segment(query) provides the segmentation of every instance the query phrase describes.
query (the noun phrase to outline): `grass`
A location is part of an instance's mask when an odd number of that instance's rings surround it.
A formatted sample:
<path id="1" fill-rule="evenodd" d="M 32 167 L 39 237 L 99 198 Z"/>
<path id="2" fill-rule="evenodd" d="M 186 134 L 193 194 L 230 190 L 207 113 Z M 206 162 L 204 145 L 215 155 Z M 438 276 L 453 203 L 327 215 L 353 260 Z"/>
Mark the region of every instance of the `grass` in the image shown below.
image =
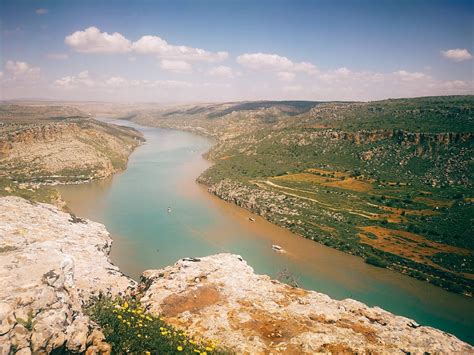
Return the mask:
<path id="1" fill-rule="evenodd" d="M 44 203 L 50 203 L 54 204 L 59 199 L 60 195 L 55 189 L 44 186 L 40 188 L 33 188 L 15 183 L 9 179 L 0 177 L 0 197 L 4 196 L 8 196 L 12 195 L 21 197 L 26 199 L 30 201 Z"/>
<path id="2" fill-rule="evenodd" d="M 225 354 L 223 350 L 219 348 L 216 341 L 192 338 L 187 332 L 175 328 L 166 322 L 163 318 L 152 315 L 137 301 L 131 298 L 118 297 L 114 298 L 99 296 L 90 303 L 87 312 L 91 318 L 100 325 L 107 341 L 112 347 L 113 353 L 156 354 L 198 354 L 202 355 L 213 354 Z"/>
<path id="3" fill-rule="evenodd" d="M 212 186 L 225 182 L 225 186 L 215 194 L 244 206 L 249 199 L 257 201 L 253 212 L 264 214 L 266 219 L 305 237 L 350 253 L 384 266 L 436 284 L 451 290 L 472 294 L 474 287 L 472 268 L 474 246 L 472 222 L 474 211 L 472 188 L 474 143 L 473 96 L 459 96 L 377 101 L 372 103 L 325 103 L 314 108 L 321 111 L 315 114 L 304 113 L 296 118 L 279 118 L 279 126 L 260 128 L 220 142 L 206 155 L 215 163 L 198 180 Z M 394 231 L 383 238 L 390 242 L 387 246 L 377 236 L 365 234 L 361 239 L 360 230 L 369 227 Z M 407 235 L 412 236 L 411 241 L 401 238 Z"/>

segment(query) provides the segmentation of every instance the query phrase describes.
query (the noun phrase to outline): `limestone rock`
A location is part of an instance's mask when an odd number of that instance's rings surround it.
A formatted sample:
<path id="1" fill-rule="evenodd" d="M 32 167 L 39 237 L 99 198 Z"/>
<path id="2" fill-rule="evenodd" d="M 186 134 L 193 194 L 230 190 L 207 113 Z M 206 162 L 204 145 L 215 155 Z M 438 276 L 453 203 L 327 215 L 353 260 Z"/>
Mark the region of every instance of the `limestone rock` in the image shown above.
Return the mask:
<path id="1" fill-rule="evenodd" d="M 111 239 L 104 226 L 87 220 L 78 222 L 69 215 L 50 205 L 42 204 L 34 204 L 17 197 L 0 198 L 0 250 L 7 250 L 0 253 L 0 333 L 0 354 L 8 354 L 11 344 L 25 353 L 30 350 L 34 353 L 50 352 L 54 349 L 65 346 L 72 351 L 83 353 L 86 349 L 89 332 L 93 325 L 87 316 L 83 314 L 82 306 L 93 296 L 100 292 L 113 294 L 122 293 L 135 286 L 135 282 L 121 274 L 108 258 L 111 245 Z"/>
<path id="2" fill-rule="evenodd" d="M 168 321 L 198 336 L 220 340 L 221 344 L 239 353 L 289 353 L 293 354 L 322 352 L 379 353 L 404 353 L 421 354 L 426 351 L 432 353 L 474 352 L 474 348 L 451 335 L 430 327 L 419 326 L 412 320 L 391 314 L 377 307 L 371 308 L 352 299 L 336 301 L 321 293 L 291 287 L 262 275 L 256 275 L 251 267 L 237 255 L 220 254 L 202 258 L 198 262 L 183 260 L 161 270 L 150 270 L 143 273 L 143 282 L 147 287 L 141 302 L 155 314 L 163 314 Z"/>

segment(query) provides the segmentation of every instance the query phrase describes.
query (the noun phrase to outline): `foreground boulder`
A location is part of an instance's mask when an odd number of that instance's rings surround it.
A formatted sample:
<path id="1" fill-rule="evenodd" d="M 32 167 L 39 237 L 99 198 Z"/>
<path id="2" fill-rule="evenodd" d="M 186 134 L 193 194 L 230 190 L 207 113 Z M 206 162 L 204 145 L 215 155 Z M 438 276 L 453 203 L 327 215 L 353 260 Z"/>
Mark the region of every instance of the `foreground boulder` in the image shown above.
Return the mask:
<path id="1" fill-rule="evenodd" d="M 34 204 L 17 197 L 0 197 L 0 354 L 43 354 L 58 349 L 87 354 L 110 353 L 111 349 L 97 325 L 84 313 L 83 307 L 92 296 L 101 293 L 113 295 L 135 292 L 150 312 L 163 315 L 167 321 L 199 337 L 220 341 L 221 345 L 238 353 L 289 353 L 340 352 L 431 353 L 474 353 L 474 348 L 451 335 L 433 328 L 420 326 L 410 319 L 396 316 L 379 308 L 370 308 L 354 300 L 335 301 L 323 294 L 290 287 L 266 276 L 256 275 L 241 257 L 229 254 L 221 254 L 203 258 L 186 258 L 164 269 L 145 271 L 140 285 L 122 274 L 117 267 L 110 263 L 108 256 L 111 246 L 111 238 L 103 225 L 72 216 L 48 204 Z"/>
<path id="2" fill-rule="evenodd" d="M 134 282 L 121 274 L 117 267 L 111 264 L 108 257 L 111 245 L 111 238 L 103 225 L 74 217 L 48 204 L 34 204 L 17 197 L 0 198 L 0 354 L 7 354 L 11 351 L 21 351 L 21 354 L 38 353 L 48 353 L 57 348 L 65 348 L 74 352 L 83 352 L 89 347 L 91 351 L 102 349 L 107 351 L 107 344 L 102 342 L 100 332 L 94 331 L 95 326 L 83 312 L 82 308 L 92 295 L 103 293 L 117 294 L 135 286 Z"/>
<path id="3" fill-rule="evenodd" d="M 256 275 L 253 270 L 239 255 L 220 254 L 199 259 L 184 259 L 169 267 L 159 270 L 144 271 L 142 282 L 147 288 L 141 301 L 154 313 L 163 314 L 168 321 L 183 329 L 187 329 L 195 335 L 220 340 L 221 344 L 240 353 L 278 353 L 293 354 L 323 352 L 340 353 L 410 353 L 414 354 L 433 353 L 473 352 L 474 348 L 451 335 L 431 327 L 419 326 L 415 321 L 389 313 L 377 307 L 372 308 L 351 299 L 336 301 L 321 293 L 291 287 L 262 275 Z"/>

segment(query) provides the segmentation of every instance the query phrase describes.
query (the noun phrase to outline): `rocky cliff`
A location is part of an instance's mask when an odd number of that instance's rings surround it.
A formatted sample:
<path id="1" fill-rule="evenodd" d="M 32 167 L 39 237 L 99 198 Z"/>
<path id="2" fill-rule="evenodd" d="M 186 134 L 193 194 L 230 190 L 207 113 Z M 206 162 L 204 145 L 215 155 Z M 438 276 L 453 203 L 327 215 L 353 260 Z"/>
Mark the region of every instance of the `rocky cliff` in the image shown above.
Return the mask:
<path id="1" fill-rule="evenodd" d="M 67 347 L 69 351 L 84 352 L 88 346 L 91 350 L 107 349 L 107 345 L 102 343 L 102 338 L 100 333 L 83 312 L 83 306 L 91 296 L 100 292 L 116 294 L 135 286 L 135 282 L 121 274 L 117 267 L 111 264 L 108 257 L 111 245 L 111 238 L 103 225 L 73 217 L 48 204 L 34 204 L 17 197 L 5 197 L 0 200 L 0 354 L 6 354 L 16 351 L 20 354 L 47 353 L 54 349 Z"/>
<path id="2" fill-rule="evenodd" d="M 84 306 L 92 296 L 100 292 L 112 295 L 137 290 L 142 302 L 150 312 L 162 314 L 168 322 L 201 336 L 220 339 L 223 346 L 240 353 L 256 353 L 373 352 L 406 353 L 441 352 L 473 352 L 474 348 L 451 335 L 429 327 L 424 327 L 409 319 L 396 316 L 379 308 L 371 308 L 353 300 L 334 301 L 324 294 L 291 287 L 262 275 L 256 275 L 240 256 L 223 254 L 198 259 L 189 257 L 161 270 L 151 270 L 144 272 L 141 283 L 137 284 L 122 274 L 107 258 L 112 242 L 103 225 L 71 216 L 48 204 L 34 204 L 17 197 L 2 197 L 0 204 L 0 353 L 36 354 L 48 353 L 55 349 L 92 354 L 111 351 L 102 333 L 83 311 Z"/>
<path id="3" fill-rule="evenodd" d="M 75 182 L 106 177 L 125 167 L 129 155 L 142 139 L 141 135 L 133 129 L 109 125 L 90 119 L 71 119 L 60 122 L 47 121 L 38 123 L 25 122 L 19 123 L 4 123 L 0 132 L 0 166 L 2 170 L 1 176 L 23 181 L 31 181 L 43 183 L 62 182 Z"/>

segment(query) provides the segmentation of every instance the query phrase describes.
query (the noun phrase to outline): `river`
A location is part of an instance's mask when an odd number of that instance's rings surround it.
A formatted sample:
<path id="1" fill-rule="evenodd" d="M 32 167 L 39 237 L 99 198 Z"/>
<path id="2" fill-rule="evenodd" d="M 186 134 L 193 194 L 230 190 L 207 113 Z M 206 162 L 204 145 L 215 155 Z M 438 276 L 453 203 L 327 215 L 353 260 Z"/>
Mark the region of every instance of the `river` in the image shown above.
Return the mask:
<path id="1" fill-rule="evenodd" d="M 423 325 L 429 325 L 449 332 L 470 343 L 474 344 L 474 299 L 445 291 L 437 287 L 391 271 L 370 266 L 361 259 L 321 245 L 293 234 L 266 221 L 234 205 L 224 202 L 208 193 L 203 186 L 198 185 L 194 180 L 210 165 L 201 155 L 213 145 L 211 140 L 191 133 L 140 126 L 129 121 L 103 120 L 107 122 L 135 127 L 144 133 L 147 143 L 137 148 L 130 158 L 127 170 L 108 179 L 87 184 L 57 187 L 64 199 L 75 214 L 103 223 L 114 239 L 111 255 L 112 261 L 126 274 L 136 279 L 145 269 L 155 269 L 172 264 L 182 257 L 193 256 L 198 257 L 224 252 L 239 254 L 259 273 L 275 276 L 285 269 L 296 278 L 300 286 L 327 294 L 336 299 L 352 298 L 372 306 L 378 306 L 391 312 L 411 318 Z M 272 243 L 280 245 L 286 252 L 280 253 L 271 250 Z"/>

